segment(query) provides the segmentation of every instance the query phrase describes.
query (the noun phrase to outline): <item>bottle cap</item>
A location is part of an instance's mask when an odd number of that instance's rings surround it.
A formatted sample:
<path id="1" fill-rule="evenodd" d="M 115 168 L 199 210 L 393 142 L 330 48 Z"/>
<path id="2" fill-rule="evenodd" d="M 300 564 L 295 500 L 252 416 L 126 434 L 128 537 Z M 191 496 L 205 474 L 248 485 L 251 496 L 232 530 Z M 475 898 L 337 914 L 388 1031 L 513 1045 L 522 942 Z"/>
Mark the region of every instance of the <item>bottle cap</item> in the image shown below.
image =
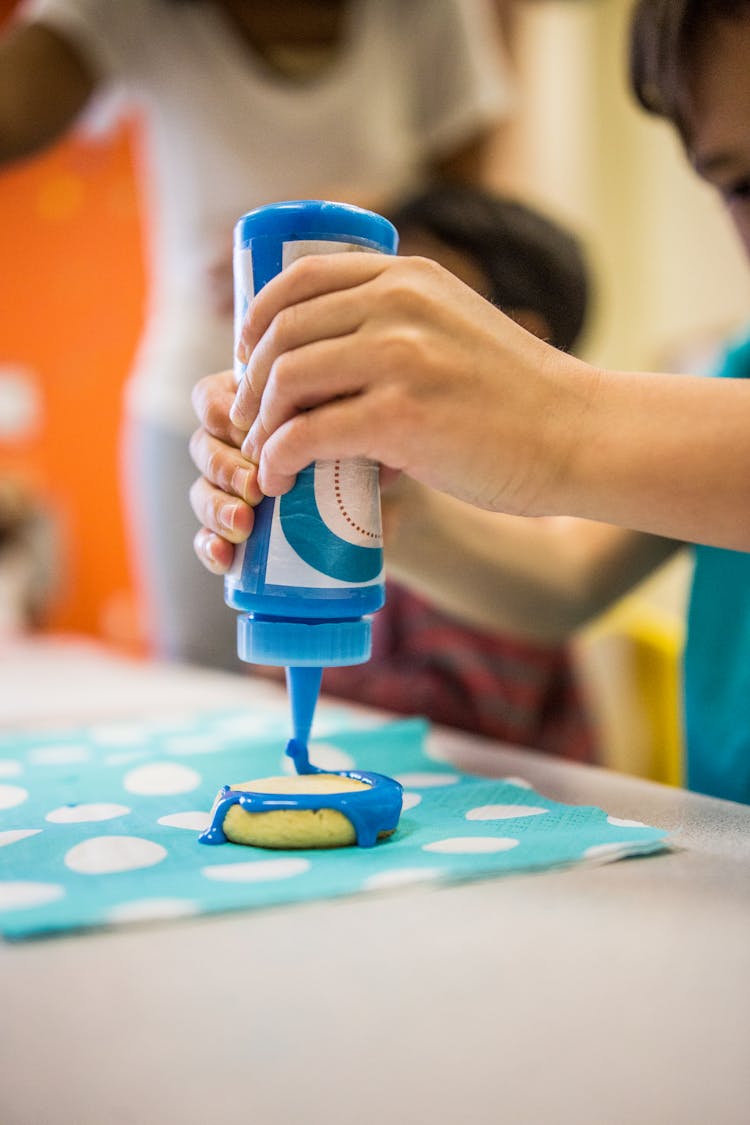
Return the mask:
<path id="1" fill-rule="evenodd" d="M 243 215 L 237 222 L 234 229 L 234 245 L 239 248 L 246 246 L 250 240 L 260 237 L 271 237 L 281 241 L 322 240 L 353 242 L 391 254 L 397 251 L 398 237 L 395 227 L 381 215 L 352 205 L 320 200 L 300 200 L 279 203 L 258 208 Z"/>
<path id="2" fill-rule="evenodd" d="M 289 667 L 329 667 L 354 665 L 366 662 L 371 655 L 371 619 L 367 617 L 345 621 L 313 620 L 308 621 L 259 618 L 250 613 L 238 616 L 237 629 L 237 649 L 240 659 L 250 663 Z"/>

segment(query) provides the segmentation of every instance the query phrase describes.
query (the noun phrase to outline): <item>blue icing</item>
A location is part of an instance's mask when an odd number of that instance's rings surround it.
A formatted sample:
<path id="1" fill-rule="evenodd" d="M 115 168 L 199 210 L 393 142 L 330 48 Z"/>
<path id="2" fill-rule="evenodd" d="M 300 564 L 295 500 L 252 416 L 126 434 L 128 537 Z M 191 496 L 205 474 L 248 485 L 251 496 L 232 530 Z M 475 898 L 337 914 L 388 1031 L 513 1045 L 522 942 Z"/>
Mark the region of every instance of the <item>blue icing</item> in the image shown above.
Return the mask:
<path id="1" fill-rule="evenodd" d="M 329 773 L 359 781 L 367 785 L 366 789 L 324 794 L 272 794 L 232 789 L 229 785 L 223 786 L 215 806 L 211 825 L 199 836 L 199 842 L 210 845 L 222 844 L 228 842 L 222 826 L 226 816 L 232 805 L 238 805 L 246 811 L 252 813 L 286 810 L 310 810 L 331 809 L 341 812 L 352 824 L 359 847 L 373 847 L 381 833 L 393 831 L 398 826 L 402 805 L 402 786 L 395 780 L 382 774 L 357 770 L 332 771 L 320 769 L 310 763 L 307 748 L 303 742 L 291 738 L 285 751 L 292 759 L 298 774 Z"/>

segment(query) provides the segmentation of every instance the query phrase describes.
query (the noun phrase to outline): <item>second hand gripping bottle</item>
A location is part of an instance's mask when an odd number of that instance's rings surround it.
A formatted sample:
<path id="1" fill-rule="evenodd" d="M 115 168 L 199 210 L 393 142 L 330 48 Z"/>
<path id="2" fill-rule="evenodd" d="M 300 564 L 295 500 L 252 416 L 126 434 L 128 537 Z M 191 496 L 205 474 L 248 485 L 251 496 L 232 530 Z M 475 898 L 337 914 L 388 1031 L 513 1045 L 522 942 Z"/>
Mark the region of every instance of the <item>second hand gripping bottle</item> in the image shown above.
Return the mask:
<path id="1" fill-rule="evenodd" d="M 293 489 L 280 498 L 265 497 L 256 508 L 254 530 L 244 546 L 236 549 L 234 563 L 225 580 L 225 601 L 238 612 L 238 654 L 245 662 L 286 667 L 295 736 L 288 750 L 301 773 L 309 768 L 306 749 L 324 667 L 360 664 L 368 660 L 371 650 L 371 615 L 385 603 L 378 466 L 364 459 L 314 462 L 299 473 Z M 235 350 L 250 299 L 273 277 L 303 255 L 358 251 L 396 254 L 398 238 L 395 228 L 385 218 L 353 206 L 325 201 L 306 200 L 274 204 L 252 211 L 238 219 L 234 234 Z M 235 377 L 239 383 L 246 368 L 235 358 Z"/>

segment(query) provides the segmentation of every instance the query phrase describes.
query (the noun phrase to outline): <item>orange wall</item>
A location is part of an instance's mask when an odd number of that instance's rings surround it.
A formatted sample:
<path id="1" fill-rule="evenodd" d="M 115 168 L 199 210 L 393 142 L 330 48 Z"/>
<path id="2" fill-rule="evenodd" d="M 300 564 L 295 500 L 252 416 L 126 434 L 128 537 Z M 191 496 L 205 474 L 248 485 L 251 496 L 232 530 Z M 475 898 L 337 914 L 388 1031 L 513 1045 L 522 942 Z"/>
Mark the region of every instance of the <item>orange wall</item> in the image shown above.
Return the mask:
<path id="1" fill-rule="evenodd" d="M 55 628 L 123 638 L 133 630 L 132 584 L 127 561 L 117 482 L 118 432 L 122 388 L 137 342 L 144 306 L 142 239 L 132 161 L 132 127 L 123 127 L 103 140 L 67 139 L 42 156 L 18 164 L 0 175 L 0 375 L 7 365 L 26 369 L 38 388 L 42 407 L 39 425 L 11 440 L 0 440 L 0 469 L 28 478 L 54 509 L 61 523 L 63 585 L 50 622 Z M 12 6 L 0 4 L 0 17 Z"/>

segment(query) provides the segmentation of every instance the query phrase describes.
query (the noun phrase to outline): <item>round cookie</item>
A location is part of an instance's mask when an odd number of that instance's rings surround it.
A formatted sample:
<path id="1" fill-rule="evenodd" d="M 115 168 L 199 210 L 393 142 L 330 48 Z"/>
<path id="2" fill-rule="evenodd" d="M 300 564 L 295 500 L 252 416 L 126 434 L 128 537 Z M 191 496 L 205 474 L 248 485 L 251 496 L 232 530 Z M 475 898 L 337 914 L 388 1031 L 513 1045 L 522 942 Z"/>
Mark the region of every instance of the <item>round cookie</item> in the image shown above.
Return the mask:
<path id="1" fill-rule="evenodd" d="M 233 803 L 227 809 L 221 826 L 226 839 L 237 844 L 276 849 L 317 848 L 330 848 L 354 845 L 358 842 L 354 825 L 346 814 L 335 807 L 291 807 L 274 809 L 270 811 L 254 811 L 247 807 L 255 794 L 271 797 L 288 795 L 302 798 L 302 804 L 315 804 L 315 798 L 320 797 L 324 806 L 327 798 L 335 794 L 344 795 L 373 790 L 373 785 L 346 774 L 316 772 L 307 774 L 259 779 L 229 786 L 223 793 L 234 792 L 251 798 L 247 804 Z M 378 839 L 391 835 L 396 824 L 377 833 Z"/>

